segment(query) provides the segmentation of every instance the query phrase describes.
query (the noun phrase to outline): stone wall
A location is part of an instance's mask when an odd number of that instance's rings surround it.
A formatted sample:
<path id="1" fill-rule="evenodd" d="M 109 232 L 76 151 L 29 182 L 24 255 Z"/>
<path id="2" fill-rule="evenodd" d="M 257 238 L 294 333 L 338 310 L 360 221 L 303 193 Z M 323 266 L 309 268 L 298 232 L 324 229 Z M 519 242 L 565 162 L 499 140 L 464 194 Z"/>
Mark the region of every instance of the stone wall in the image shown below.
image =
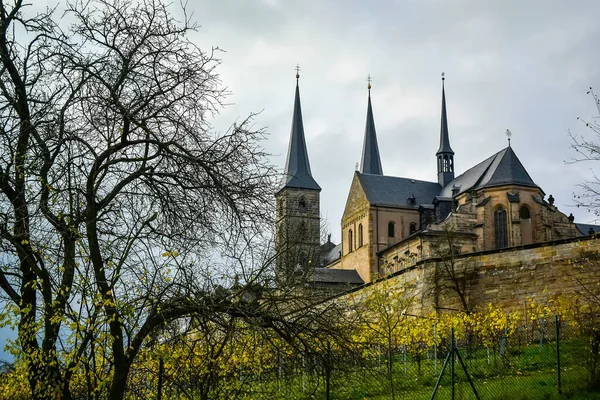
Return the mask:
<path id="1" fill-rule="evenodd" d="M 455 261 L 457 270 L 464 269 L 471 277 L 467 283 L 465 293 L 472 307 L 484 307 L 489 303 L 503 306 L 506 311 L 522 310 L 529 298 L 533 298 L 540 302 L 544 302 L 549 298 L 562 294 L 571 294 L 581 291 L 582 287 L 576 278 L 588 281 L 600 282 L 600 239 L 585 237 L 531 245 L 496 251 L 479 252 L 457 257 Z M 435 306 L 460 309 L 462 304 L 455 292 L 448 291 L 436 295 L 435 285 L 432 276 L 436 263 L 443 262 L 438 259 L 420 261 L 416 265 L 387 277 L 399 285 L 410 285 L 415 299 L 413 312 L 432 312 Z M 367 296 L 375 282 L 355 290 L 363 291 L 361 296 Z"/>

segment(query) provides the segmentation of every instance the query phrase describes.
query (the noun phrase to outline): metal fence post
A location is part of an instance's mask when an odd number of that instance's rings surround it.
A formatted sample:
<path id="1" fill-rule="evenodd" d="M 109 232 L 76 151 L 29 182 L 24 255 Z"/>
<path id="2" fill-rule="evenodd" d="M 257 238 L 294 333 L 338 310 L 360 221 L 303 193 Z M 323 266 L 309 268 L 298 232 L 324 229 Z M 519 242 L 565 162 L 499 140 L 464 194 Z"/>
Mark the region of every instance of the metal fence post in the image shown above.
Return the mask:
<path id="1" fill-rule="evenodd" d="M 434 324 L 434 358 L 435 374 L 439 373 L 438 372 L 438 368 L 437 349 L 437 324 Z"/>
<path id="2" fill-rule="evenodd" d="M 454 327 L 452 327 L 451 332 L 451 352 L 450 350 L 451 358 L 451 391 L 451 396 L 452 400 L 456 399 L 455 398 L 455 350 L 456 352 L 455 342 Z"/>
<path id="3" fill-rule="evenodd" d="M 162 396 L 163 383 L 164 367 L 164 362 L 162 356 L 159 359 L 158 383 L 157 394 L 157 400 L 161 400 Z"/>
<path id="4" fill-rule="evenodd" d="M 561 374 L 560 351 L 560 323 L 559 316 L 555 314 L 555 320 L 556 342 L 557 364 L 557 371 L 558 389 L 558 393 L 562 395 L 561 380 Z"/>

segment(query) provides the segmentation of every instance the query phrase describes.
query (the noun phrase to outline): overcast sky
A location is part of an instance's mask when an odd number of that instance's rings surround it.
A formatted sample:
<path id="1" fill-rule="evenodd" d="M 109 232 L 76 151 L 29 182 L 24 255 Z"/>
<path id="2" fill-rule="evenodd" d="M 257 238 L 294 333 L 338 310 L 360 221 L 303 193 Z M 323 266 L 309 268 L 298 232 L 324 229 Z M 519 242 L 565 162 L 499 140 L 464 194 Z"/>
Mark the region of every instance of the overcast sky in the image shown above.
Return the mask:
<path id="1" fill-rule="evenodd" d="M 259 110 L 256 127 L 265 127 L 270 135 L 265 145 L 277 167 L 284 168 L 291 124 L 296 62 L 302 67 L 300 82 L 305 131 L 313 175 L 321 187 L 321 213 L 328 221 L 335 242 L 339 241 L 341 217 L 356 163 L 360 161 L 367 106 L 367 74 L 373 77 L 372 101 L 384 174 L 436 181 L 436 154 L 439 144 L 441 93 L 440 72 L 445 71 L 449 131 L 458 174 L 507 146 L 506 129 L 513 131 L 512 146 L 533 179 L 548 195 L 552 193 L 560 210 L 575 214 L 577 222 L 599 222 L 587 211 L 572 207 L 576 185 L 591 177 L 590 167 L 600 171 L 600 164 L 565 164 L 573 154 L 567 132 L 586 132 L 576 118 L 596 116 L 593 100 L 585 94 L 589 86 L 600 87 L 599 21 L 600 1 L 460 1 L 324 1 L 239 0 L 189 1 L 189 9 L 200 28 L 191 39 L 207 51 L 214 45 L 224 50 L 219 74 L 232 93 L 229 105 L 215 121 L 215 128 L 224 130 L 234 121 Z M 35 7 L 58 2 L 33 1 Z M 1 343 L 9 330 L 1 329 Z"/>
<path id="2" fill-rule="evenodd" d="M 232 93 L 228 106 L 217 119 L 215 126 L 220 129 L 253 111 L 261 111 L 256 126 L 265 126 L 270 136 L 264 146 L 274 154 L 273 162 L 283 170 L 290 132 L 295 79 L 294 65 L 301 64 L 300 88 L 306 138 L 313 175 L 321 187 L 321 213 L 327 219 L 335 241 L 339 241 L 340 221 L 356 163 L 360 161 L 367 106 L 367 74 L 373 77 L 372 102 L 384 174 L 436 181 L 435 153 L 439 145 L 441 94 L 440 72 L 445 72 L 450 141 L 454 150 L 457 175 L 507 146 L 506 129 L 513 131 L 512 146 L 533 179 L 546 193 L 554 196 L 558 207 L 567 214 L 573 212 L 577 222 L 594 222 L 593 214 L 572 207 L 572 197 L 579 183 L 590 177 L 593 164 L 565 164 L 572 154 L 568 133 L 586 131 L 576 118 L 595 116 L 594 102 L 585 93 L 590 86 L 600 86 L 600 54 L 598 50 L 600 1 L 510 1 L 494 2 L 470 1 L 292 1 L 269 0 L 255 1 L 221 0 L 189 3 L 194 19 L 202 26 L 192 40 L 205 49 L 216 46 L 224 50 L 219 74 Z"/>

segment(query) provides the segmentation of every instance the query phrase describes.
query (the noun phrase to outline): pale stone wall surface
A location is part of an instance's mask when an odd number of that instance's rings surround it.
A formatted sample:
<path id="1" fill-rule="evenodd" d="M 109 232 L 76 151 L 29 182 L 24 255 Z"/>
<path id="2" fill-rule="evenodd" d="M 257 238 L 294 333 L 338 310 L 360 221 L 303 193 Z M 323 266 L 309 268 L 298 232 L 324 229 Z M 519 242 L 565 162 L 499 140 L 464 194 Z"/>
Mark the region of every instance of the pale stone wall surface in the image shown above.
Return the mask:
<path id="1" fill-rule="evenodd" d="M 474 274 L 474 278 L 470 280 L 466 294 L 472 306 L 482 308 L 489 303 L 502 306 L 506 311 L 523 310 L 529 298 L 533 298 L 538 302 L 542 303 L 555 296 L 573 294 L 584 290 L 578 280 L 600 282 L 600 239 L 587 237 L 526 246 L 492 252 L 482 252 L 462 256 L 456 259 L 458 268 L 467 268 Z M 410 268 L 387 278 L 393 280 L 396 285 L 411 285 L 411 292 L 415 297 L 413 312 L 428 313 L 435 310 L 435 306 L 460 309 L 461 305 L 455 293 L 446 293 L 436 299 L 433 283 L 430 276 L 435 267 L 436 260 L 425 260 Z M 376 282 L 355 291 L 354 295 L 367 296 Z"/>

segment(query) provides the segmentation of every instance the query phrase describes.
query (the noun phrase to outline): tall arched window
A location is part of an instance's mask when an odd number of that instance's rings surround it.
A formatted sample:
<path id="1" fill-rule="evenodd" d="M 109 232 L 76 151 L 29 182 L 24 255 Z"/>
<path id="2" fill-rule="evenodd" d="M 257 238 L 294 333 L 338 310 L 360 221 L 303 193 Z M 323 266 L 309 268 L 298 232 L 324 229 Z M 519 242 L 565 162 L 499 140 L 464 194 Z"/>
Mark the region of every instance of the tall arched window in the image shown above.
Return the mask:
<path id="1" fill-rule="evenodd" d="M 353 248 L 353 233 L 351 229 L 350 229 L 348 233 L 348 252 L 352 252 Z"/>
<path id="2" fill-rule="evenodd" d="M 358 231 L 358 247 L 362 247 L 363 245 L 363 228 L 362 224 L 359 224 Z"/>
<path id="3" fill-rule="evenodd" d="M 392 238 L 395 237 L 395 223 L 392 221 L 391 220 L 388 224 L 388 237 Z"/>
<path id="4" fill-rule="evenodd" d="M 495 248 L 498 249 L 508 247 L 508 237 L 507 218 L 507 214 L 506 210 L 500 207 L 494 212 L 494 222 L 495 244 Z"/>
<path id="5" fill-rule="evenodd" d="M 413 223 L 410 223 L 409 228 L 409 234 L 412 234 L 416 232 L 417 230 L 417 224 L 415 222 L 411 222 Z"/>

